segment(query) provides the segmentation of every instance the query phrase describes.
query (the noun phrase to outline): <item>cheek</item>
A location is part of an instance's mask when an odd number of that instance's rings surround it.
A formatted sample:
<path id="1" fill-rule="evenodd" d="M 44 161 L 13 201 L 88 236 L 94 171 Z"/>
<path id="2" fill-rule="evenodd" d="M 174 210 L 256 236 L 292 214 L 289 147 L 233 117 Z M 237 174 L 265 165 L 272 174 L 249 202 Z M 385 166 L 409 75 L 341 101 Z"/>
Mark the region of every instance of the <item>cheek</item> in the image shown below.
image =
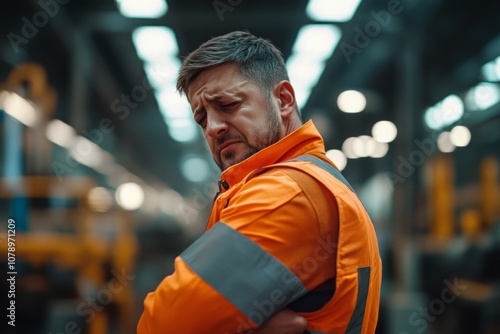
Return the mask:
<path id="1" fill-rule="evenodd" d="M 209 137 L 211 136 L 205 135 L 204 136 L 205 140 L 208 147 L 211 152 L 214 152 L 214 148 L 215 146 L 213 138 Z"/>

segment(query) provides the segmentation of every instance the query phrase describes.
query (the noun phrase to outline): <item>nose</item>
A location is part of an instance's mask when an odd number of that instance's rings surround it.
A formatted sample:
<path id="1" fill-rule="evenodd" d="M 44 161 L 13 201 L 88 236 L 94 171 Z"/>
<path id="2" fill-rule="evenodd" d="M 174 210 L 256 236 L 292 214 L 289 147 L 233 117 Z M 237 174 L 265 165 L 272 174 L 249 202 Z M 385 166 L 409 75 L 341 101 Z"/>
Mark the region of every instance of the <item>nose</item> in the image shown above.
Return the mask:
<path id="1" fill-rule="evenodd" d="M 215 110 L 208 110 L 206 117 L 206 131 L 207 135 L 211 137 L 216 139 L 220 137 L 225 134 L 228 130 L 228 125 L 223 115 Z"/>

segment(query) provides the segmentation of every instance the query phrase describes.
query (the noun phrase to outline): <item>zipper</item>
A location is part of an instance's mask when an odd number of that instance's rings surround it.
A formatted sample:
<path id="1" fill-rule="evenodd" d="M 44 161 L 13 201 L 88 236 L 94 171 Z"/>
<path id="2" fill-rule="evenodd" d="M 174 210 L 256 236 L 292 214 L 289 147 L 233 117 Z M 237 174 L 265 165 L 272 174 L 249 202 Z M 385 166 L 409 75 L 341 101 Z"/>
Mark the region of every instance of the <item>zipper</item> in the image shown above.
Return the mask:
<path id="1" fill-rule="evenodd" d="M 210 218 L 214 209 L 215 203 L 217 199 L 222 192 L 222 188 L 224 188 L 226 190 L 230 189 L 229 188 L 229 184 L 224 180 L 219 180 L 218 182 L 218 186 L 219 190 L 214 196 L 212 203 L 212 207 L 210 213 L 209 218 L 205 227 L 205 231 L 207 227 L 210 220 Z M 228 202 L 226 205 L 227 206 L 229 202 L 229 199 Z"/>

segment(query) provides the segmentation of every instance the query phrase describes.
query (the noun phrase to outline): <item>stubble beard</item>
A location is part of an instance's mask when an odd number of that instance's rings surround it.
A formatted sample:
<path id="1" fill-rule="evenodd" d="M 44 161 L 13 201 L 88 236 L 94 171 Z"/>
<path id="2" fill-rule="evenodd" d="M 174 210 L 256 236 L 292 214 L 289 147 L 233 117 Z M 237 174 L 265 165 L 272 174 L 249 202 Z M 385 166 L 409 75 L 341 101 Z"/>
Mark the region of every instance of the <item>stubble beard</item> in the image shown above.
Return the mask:
<path id="1" fill-rule="evenodd" d="M 261 150 L 279 141 L 282 137 L 280 128 L 281 122 L 277 111 L 268 102 L 267 107 L 267 113 L 268 117 L 266 121 L 266 129 L 264 134 L 258 135 L 254 138 L 258 140 L 260 136 L 262 139 L 254 146 L 249 144 L 247 138 L 241 138 L 243 139 L 242 143 L 246 145 L 246 150 L 235 160 L 231 162 L 222 162 L 222 160 L 229 161 L 235 156 L 235 152 L 231 150 L 225 153 L 224 156 L 220 163 L 214 160 L 221 170 L 221 172 L 232 166 L 245 160 Z"/>

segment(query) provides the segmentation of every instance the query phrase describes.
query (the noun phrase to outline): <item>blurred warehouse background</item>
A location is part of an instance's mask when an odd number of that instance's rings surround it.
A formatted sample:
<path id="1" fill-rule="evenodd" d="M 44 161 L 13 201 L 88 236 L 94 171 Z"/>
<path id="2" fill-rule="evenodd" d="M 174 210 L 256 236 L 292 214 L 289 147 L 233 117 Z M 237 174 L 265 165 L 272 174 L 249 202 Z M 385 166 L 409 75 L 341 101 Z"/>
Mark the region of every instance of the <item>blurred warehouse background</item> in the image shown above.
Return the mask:
<path id="1" fill-rule="evenodd" d="M 2 316 L 1 333 L 134 333 L 144 296 L 172 271 L 174 258 L 203 232 L 219 174 L 193 120 L 188 103 L 175 92 L 174 83 L 182 58 L 207 39 L 235 30 L 247 30 L 272 41 L 283 51 L 304 120 L 313 119 L 324 137 L 328 153 L 357 191 L 375 223 L 384 264 L 383 296 L 377 333 L 500 333 L 500 190 L 498 165 L 500 160 L 500 2 L 492 0 L 473 1 L 461 0 L 206 0 L 22 0 L 5 2 L 0 9 L 0 223 L 3 273 L 9 273 L 7 231 L 10 223 L 16 229 L 16 330 Z M 1 284 L 6 296 L 11 285 L 3 278 Z"/>

